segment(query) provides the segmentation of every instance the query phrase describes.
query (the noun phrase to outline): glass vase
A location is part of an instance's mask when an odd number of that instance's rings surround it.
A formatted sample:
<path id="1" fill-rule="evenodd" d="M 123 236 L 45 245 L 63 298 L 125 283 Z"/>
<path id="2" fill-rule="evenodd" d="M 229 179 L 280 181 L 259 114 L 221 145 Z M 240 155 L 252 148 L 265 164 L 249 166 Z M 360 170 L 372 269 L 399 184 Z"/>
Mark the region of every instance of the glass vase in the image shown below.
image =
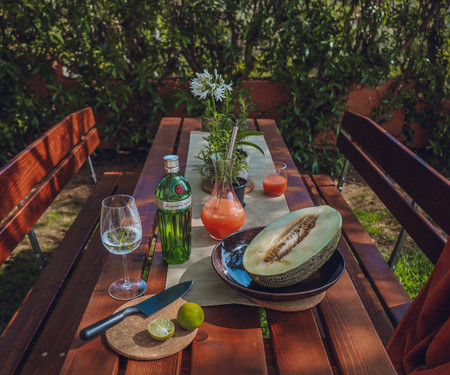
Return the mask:
<path id="1" fill-rule="evenodd" d="M 233 189 L 232 180 L 232 175 L 235 159 L 227 159 L 225 154 L 216 154 L 212 156 L 215 173 L 215 182 L 213 190 L 208 200 L 202 209 L 201 216 L 202 221 L 208 232 L 213 239 L 220 240 L 237 231 L 241 228 L 245 221 L 246 215 L 243 207 L 236 195 Z"/>

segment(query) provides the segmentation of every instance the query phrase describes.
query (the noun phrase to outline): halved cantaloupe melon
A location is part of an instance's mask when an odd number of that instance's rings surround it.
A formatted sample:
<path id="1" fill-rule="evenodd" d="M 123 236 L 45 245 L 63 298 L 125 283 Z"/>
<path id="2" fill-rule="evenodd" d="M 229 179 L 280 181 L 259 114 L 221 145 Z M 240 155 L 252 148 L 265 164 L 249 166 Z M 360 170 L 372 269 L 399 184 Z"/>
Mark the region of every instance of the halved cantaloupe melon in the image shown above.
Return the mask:
<path id="1" fill-rule="evenodd" d="M 331 256 L 335 250 L 341 235 L 342 218 L 339 212 L 327 205 L 311 207 L 294 211 L 279 218 L 258 233 L 248 246 L 243 257 L 243 266 L 250 276 L 256 283 L 268 287 L 283 287 L 295 284 L 307 278 L 320 268 Z"/>

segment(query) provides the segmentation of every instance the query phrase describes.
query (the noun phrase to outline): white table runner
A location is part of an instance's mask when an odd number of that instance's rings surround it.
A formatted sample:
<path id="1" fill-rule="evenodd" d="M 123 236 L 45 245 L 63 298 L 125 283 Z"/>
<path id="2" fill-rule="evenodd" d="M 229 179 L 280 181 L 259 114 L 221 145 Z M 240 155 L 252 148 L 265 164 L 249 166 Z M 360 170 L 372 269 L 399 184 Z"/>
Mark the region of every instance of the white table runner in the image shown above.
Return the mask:
<path id="1" fill-rule="evenodd" d="M 258 305 L 248 297 L 227 285 L 222 281 L 213 268 L 211 261 L 211 254 L 214 247 L 218 242 L 212 239 L 203 225 L 200 217 L 202 208 L 210 195 L 203 191 L 200 184 L 200 174 L 193 168 L 202 162 L 195 157 L 199 151 L 206 143 L 204 139 L 206 133 L 191 131 L 190 140 L 185 176 L 192 188 L 192 244 L 190 260 L 180 265 L 169 265 L 166 283 L 166 288 L 183 281 L 194 280 L 193 287 L 183 298 L 189 301 L 195 302 L 203 306 L 233 304 Z M 264 156 L 257 150 L 250 147 L 245 148 L 250 157 L 249 177 L 254 181 L 254 190 L 249 194 L 245 194 L 245 203 L 246 221 L 241 229 L 259 226 L 268 225 L 279 217 L 289 212 L 284 195 L 277 197 L 268 197 L 263 191 L 263 178 L 266 163 L 272 159 L 270 153 L 263 136 L 251 136 L 248 141 L 258 144 L 265 152 Z"/>

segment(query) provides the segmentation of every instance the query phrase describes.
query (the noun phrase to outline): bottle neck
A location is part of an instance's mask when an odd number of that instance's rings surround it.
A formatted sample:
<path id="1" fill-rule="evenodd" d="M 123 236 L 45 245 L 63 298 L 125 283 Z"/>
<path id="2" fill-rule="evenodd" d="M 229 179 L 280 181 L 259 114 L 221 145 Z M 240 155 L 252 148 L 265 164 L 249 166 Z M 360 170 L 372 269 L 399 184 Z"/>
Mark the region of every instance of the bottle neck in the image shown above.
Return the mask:
<path id="1" fill-rule="evenodd" d="M 176 167 L 168 168 L 166 166 L 164 170 L 165 172 L 166 177 L 168 175 L 174 175 L 179 173 L 179 167 Z"/>

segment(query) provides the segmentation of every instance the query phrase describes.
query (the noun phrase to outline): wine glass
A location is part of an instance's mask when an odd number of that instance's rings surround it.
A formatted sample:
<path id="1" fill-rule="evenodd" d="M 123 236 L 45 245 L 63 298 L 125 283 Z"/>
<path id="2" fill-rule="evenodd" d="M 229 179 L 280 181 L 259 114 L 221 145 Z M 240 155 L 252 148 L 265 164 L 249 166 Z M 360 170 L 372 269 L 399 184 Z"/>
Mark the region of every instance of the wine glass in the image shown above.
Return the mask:
<path id="1" fill-rule="evenodd" d="M 105 198 L 102 203 L 100 227 L 102 242 L 106 249 L 112 253 L 123 256 L 124 278 L 116 281 L 109 287 L 108 292 L 111 297 L 120 300 L 129 300 L 142 295 L 146 289 L 146 282 L 138 278 L 129 278 L 128 272 L 126 255 L 134 251 L 140 244 L 142 237 L 142 230 L 140 218 L 134 198 L 128 195 L 116 195 Z"/>

